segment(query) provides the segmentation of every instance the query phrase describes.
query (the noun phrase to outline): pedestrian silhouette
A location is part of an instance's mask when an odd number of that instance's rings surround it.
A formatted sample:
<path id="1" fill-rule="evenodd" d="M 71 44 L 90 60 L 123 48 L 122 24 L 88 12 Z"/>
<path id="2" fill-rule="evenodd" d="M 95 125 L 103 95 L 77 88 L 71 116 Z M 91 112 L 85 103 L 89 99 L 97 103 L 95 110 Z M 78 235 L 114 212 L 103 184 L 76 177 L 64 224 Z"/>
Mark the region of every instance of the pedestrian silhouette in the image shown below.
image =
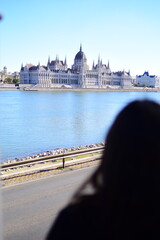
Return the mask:
<path id="1" fill-rule="evenodd" d="M 106 138 L 105 147 L 100 165 L 89 179 L 82 186 L 75 195 L 69 205 L 61 211 L 57 219 L 51 228 L 46 239 L 49 240 L 53 239 L 58 240 L 64 239 L 75 240 L 85 239 L 89 240 L 112 239 L 126 239 L 130 240 L 137 239 L 160 239 L 160 105 L 153 101 L 147 99 L 142 101 L 135 101 L 130 103 L 119 113 L 109 131 Z"/>

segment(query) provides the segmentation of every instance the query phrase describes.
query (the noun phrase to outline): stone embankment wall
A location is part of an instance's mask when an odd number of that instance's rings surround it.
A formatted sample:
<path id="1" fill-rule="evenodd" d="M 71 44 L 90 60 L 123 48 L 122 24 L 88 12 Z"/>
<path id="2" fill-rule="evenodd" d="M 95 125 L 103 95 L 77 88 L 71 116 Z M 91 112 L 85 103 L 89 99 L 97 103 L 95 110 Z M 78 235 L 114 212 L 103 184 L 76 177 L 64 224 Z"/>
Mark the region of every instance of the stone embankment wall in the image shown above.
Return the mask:
<path id="1" fill-rule="evenodd" d="M 9 160 L 5 161 L 5 163 L 18 162 L 18 161 L 29 160 L 42 157 L 50 156 L 54 156 L 59 154 L 63 154 L 69 152 L 67 153 L 74 151 L 85 149 L 90 149 L 98 147 L 103 147 L 105 143 L 103 142 L 101 142 L 99 143 L 87 145 L 84 145 L 76 147 L 66 148 L 59 148 L 52 150 L 41 153 L 36 154 L 29 156 L 28 156 L 21 158 L 16 158 L 13 160 Z"/>

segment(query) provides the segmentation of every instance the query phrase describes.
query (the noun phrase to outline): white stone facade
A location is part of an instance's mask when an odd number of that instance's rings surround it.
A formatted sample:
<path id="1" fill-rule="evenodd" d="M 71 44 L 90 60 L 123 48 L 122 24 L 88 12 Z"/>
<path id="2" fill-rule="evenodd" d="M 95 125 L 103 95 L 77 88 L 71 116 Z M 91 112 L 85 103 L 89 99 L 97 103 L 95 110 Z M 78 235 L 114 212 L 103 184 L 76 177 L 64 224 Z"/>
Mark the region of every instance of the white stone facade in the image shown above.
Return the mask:
<path id="1" fill-rule="evenodd" d="M 106 88 L 110 86 L 118 86 L 124 88 L 130 88 L 132 83 L 132 77 L 130 76 L 130 72 L 121 71 L 113 73 L 110 69 L 109 63 L 108 61 L 108 65 L 103 64 L 100 58 L 95 66 L 94 62 L 91 71 L 87 63 L 87 59 L 83 51 L 80 45 L 80 51 L 76 54 L 72 68 L 68 68 L 66 58 L 64 62 L 59 60 L 57 56 L 55 61 L 48 60 L 47 66 L 40 66 L 40 64 L 34 66 L 31 64 L 27 64 L 24 68 L 22 64 L 20 75 L 20 84 L 32 84 L 38 87 L 51 88 L 61 87 L 76 88 Z"/>
<path id="2" fill-rule="evenodd" d="M 159 87 L 159 81 L 160 81 L 159 77 L 158 77 L 154 75 L 149 75 L 149 74 L 148 72 L 144 72 L 144 74 L 142 75 L 137 75 L 136 78 L 136 84 L 140 86 L 153 87 L 153 88 L 158 87 Z"/>

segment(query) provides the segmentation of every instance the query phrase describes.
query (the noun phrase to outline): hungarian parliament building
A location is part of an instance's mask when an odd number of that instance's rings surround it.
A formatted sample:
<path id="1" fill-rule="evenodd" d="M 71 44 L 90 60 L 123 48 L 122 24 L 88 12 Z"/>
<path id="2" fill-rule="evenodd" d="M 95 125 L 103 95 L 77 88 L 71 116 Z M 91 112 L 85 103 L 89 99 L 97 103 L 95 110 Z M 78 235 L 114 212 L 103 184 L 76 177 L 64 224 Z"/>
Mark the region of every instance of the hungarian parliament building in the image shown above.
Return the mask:
<path id="1" fill-rule="evenodd" d="M 74 63 L 71 68 L 68 68 L 66 59 L 63 61 L 57 57 L 52 62 L 49 57 L 48 61 L 47 66 L 41 66 L 39 63 L 37 66 L 30 64 L 26 64 L 24 67 L 22 63 L 20 74 L 20 84 L 28 84 L 35 88 L 108 88 L 111 86 L 118 86 L 122 88 L 130 88 L 132 84 L 132 78 L 129 72 L 122 71 L 114 72 L 111 71 L 109 63 L 107 64 L 103 64 L 99 57 L 97 64 L 93 63 L 92 69 L 90 70 L 88 65 L 86 56 L 82 50 L 82 45 L 79 51 L 75 56 Z"/>

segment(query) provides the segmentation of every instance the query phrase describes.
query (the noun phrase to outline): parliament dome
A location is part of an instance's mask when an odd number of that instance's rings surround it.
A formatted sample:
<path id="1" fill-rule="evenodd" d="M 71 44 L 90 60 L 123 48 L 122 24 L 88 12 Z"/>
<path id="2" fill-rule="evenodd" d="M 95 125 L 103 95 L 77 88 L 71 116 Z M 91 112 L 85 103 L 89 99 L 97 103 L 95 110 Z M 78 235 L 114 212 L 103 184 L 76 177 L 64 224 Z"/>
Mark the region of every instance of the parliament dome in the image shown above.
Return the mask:
<path id="1" fill-rule="evenodd" d="M 76 54 L 75 59 L 76 60 L 83 60 L 81 59 L 87 60 L 87 59 L 83 51 L 82 50 L 82 46 L 80 46 L 80 51 Z"/>

